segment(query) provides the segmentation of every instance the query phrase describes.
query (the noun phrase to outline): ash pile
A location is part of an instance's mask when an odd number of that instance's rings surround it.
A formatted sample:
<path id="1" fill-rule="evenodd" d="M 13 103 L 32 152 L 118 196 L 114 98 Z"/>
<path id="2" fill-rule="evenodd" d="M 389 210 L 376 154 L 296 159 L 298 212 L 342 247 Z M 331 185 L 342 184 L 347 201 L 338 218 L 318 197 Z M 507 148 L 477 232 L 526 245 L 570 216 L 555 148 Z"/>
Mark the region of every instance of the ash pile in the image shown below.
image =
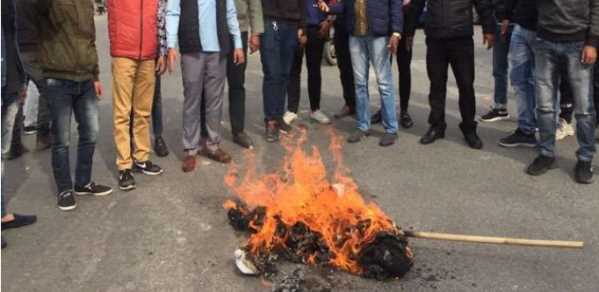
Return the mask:
<path id="1" fill-rule="evenodd" d="M 277 274 L 277 262 L 282 260 L 291 262 L 339 269 L 368 278 L 379 280 L 386 280 L 400 278 L 410 270 L 414 262 L 414 257 L 402 230 L 398 227 L 380 231 L 373 235 L 371 240 L 358 247 L 353 247 L 351 251 L 344 251 L 350 255 L 347 259 L 343 259 L 331 250 L 347 249 L 346 242 L 361 236 L 365 237 L 371 223 L 369 220 L 363 220 L 353 225 L 343 225 L 345 229 L 337 233 L 333 242 L 326 242 L 321 234 L 310 229 L 307 224 L 298 221 L 291 225 L 284 223 L 281 218 L 275 215 L 276 223 L 274 234 L 267 248 L 263 246 L 252 246 L 251 236 L 261 233 L 267 212 L 267 207 L 257 207 L 251 210 L 241 202 L 237 201 L 228 208 L 227 214 L 230 224 L 236 231 L 245 232 L 250 236 L 248 243 L 235 252 L 236 264 L 242 274 L 251 275 L 261 275 L 268 279 Z"/>

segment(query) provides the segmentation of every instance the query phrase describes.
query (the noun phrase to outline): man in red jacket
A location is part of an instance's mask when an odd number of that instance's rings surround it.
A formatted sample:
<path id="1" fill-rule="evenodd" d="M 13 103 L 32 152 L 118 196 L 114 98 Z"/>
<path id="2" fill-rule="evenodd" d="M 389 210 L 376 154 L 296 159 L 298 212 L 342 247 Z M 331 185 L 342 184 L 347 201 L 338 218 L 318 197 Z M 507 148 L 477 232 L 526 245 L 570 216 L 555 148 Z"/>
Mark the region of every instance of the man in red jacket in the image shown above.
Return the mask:
<path id="1" fill-rule="evenodd" d="M 135 189 L 135 181 L 131 173 L 133 170 L 148 175 L 159 175 L 164 171 L 149 160 L 151 146 L 149 129 L 155 83 L 155 71 L 164 72 L 164 56 L 166 52 L 166 41 L 164 37 L 164 8 L 166 4 L 166 0 L 108 0 L 108 20 L 111 52 L 112 58 L 114 134 L 117 151 L 117 165 L 119 172 L 119 188 L 126 191 Z"/>

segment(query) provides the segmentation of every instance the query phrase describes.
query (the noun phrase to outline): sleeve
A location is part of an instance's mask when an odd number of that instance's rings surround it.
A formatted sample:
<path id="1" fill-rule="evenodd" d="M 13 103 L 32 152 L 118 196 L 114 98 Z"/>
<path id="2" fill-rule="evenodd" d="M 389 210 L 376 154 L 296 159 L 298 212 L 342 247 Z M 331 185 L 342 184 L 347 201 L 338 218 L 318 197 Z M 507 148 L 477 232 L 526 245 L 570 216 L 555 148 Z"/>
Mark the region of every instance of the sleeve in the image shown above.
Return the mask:
<path id="1" fill-rule="evenodd" d="M 505 0 L 505 4 L 504 9 L 503 18 L 500 19 L 501 21 L 506 20 L 512 21 L 513 13 L 516 6 L 519 0 Z"/>
<path id="2" fill-rule="evenodd" d="M 180 15 L 180 0 L 168 0 L 167 4 L 166 15 L 166 30 L 167 48 L 176 48 L 178 40 L 178 34 Z"/>
<path id="3" fill-rule="evenodd" d="M 264 24 L 262 8 L 262 4 L 261 0 L 249 0 L 248 7 L 248 13 L 249 13 L 251 33 L 254 34 L 262 34 L 264 31 Z"/>
<path id="4" fill-rule="evenodd" d="M 590 26 L 589 31 L 587 37 L 586 44 L 598 48 L 599 46 L 599 0 L 590 0 L 590 8 L 589 6 L 590 14 Z"/>
<path id="5" fill-rule="evenodd" d="M 390 11 L 391 27 L 392 33 L 398 32 L 399 33 L 403 33 L 404 16 L 403 11 L 403 0 L 390 0 Z"/>
<path id="6" fill-rule="evenodd" d="M 419 20 L 424 10 L 425 5 L 427 0 L 413 0 L 408 8 L 407 17 L 405 21 L 407 22 L 406 27 L 406 31 L 405 33 L 409 36 L 413 36 L 418 25 Z"/>
<path id="7" fill-rule="evenodd" d="M 506 0 L 492 0 L 493 8 L 495 19 L 497 21 L 501 21 L 506 18 L 505 17 Z"/>
<path id="8" fill-rule="evenodd" d="M 329 10 L 329 14 L 343 14 L 344 12 L 344 1 L 336 1 L 337 2 L 332 4 L 329 6 L 330 12 Z"/>
<path id="9" fill-rule="evenodd" d="M 493 14 L 493 6 L 491 0 L 474 0 L 474 4 L 477 11 L 480 17 L 483 31 L 486 34 L 495 32 L 495 27 L 496 23 Z"/>
<path id="10" fill-rule="evenodd" d="M 167 0 L 158 0 L 158 12 L 157 16 L 158 16 L 157 22 L 158 28 L 158 42 L 159 46 L 158 51 L 159 49 L 158 56 L 166 56 L 168 48 L 167 44 L 166 29 L 166 10 Z"/>
<path id="11" fill-rule="evenodd" d="M 297 0 L 298 2 L 298 6 L 300 10 L 300 17 L 299 28 L 300 28 L 304 29 L 305 27 L 306 13 L 307 9 L 306 5 L 306 1 L 302 0 Z"/>
<path id="12" fill-rule="evenodd" d="M 235 5 L 234 0 L 227 0 L 227 11 L 226 15 L 229 32 L 233 38 L 234 44 L 235 49 L 243 48 L 242 44 L 240 28 L 239 27 L 239 22 L 237 16 L 236 6 Z"/>

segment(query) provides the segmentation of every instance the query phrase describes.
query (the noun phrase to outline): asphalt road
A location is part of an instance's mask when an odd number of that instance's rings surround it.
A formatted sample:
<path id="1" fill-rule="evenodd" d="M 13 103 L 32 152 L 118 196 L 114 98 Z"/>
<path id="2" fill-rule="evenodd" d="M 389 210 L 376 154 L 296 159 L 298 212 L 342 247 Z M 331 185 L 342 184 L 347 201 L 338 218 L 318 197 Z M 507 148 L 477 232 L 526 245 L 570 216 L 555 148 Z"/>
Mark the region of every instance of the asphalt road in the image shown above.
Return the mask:
<path id="1" fill-rule="evenodd" d="M 499 148 L 496 141 L 514 129 L 515 120 L 480 125 L 480 135 L 486 144 L 482 152 L 466 148 L 458 128 L 457 89 L 452 77 L 449 86 L 447 139 L 422 147 L 417 140 L 426 131 L 428 82 L 425 69 L 423 34 L 418 32 L 413 66 L 414 84 L 410 110 L 417 124 L 413 129 L 399 131 L 399 144 L 385 149 L 377 146 L 378 139 L 370 138 L 364 143 L 344 146 L 345 160 L 366 197 L 376 202 L 401 226 L 417 230 L 546 239 L 581 240 L 587 244 L 583 250 L 570 250 L 476 245 L 418 240 L 410 241 L 416 253 L 416 266 L 403 280 L 387 282 L 367 280 L 341 272 L 328 272 L 328 280 L 336 291 L 599 291 L 599 184 L 581 186 L 572 182 L 571 171 L 575 163 L 576 141 L 571 137 L 558 144 L 559 168 L 542 177 L 529 177 L 522 172 L 535 155 L 533 150 Z M 233 267 L 233 250 L 245 240 L 242 235 L 235 234 L 229 225 L 221 205 L 231 194 L 222 183 L 227 167 L 204 160 L 196 173 L 184 174 L 180 171 L 182 98 L 181 78 L 178 72 L 165 78 L 163 92 L 167 143 L 173 152 L 168 158 L 154 160 L 165 168 L 165 174 L 156 178 L 137 176 L 138 189 L 130 194 L 116 191 L 109 198 L 79 198 L 79 208 L 73 212 L 61 212 L 56 207 L 49 152 L 33 152 L 7 164 L 7 193 L 10 211 L 38 214 L 39 222 L 32 226 L 2 233 L 9 245 L 2 253 L 2 291 L 269 291 L 268 286 L 258 279 L 240 276 Z M 247 76 L 248 101 L 247 130 L 257 141 L 256 156 L 262 169 L 273 169 L 279 166 L 283 152 L 281 145 L 264 143 L 262 137 L 261 67 L 257 56 L 251 56 Z M 110 94 L 100 101 L 101 131 L 94 164 L 94 180 L 117 187 L 114 143 L 112 137 Z M 482 48 L 481 39 L 477 33 L 476 41 L 478 113 L 485 111 L 490 107 L 493 84 L 489 52 Z M 323 109 L 332 115 L 342 103 L 337 67 L 323 66 Z M 110 93 L 110 66 L 105 17 L 98 19 L 98 47 L 101 59 L 101 77 Z M 301 117 L 309 129 L 309 142 L 324 149 L 329 143 L 326 127 L 307 122 L 308 102 L 304 83 Z M 225 130 L 224 148 L 229 150 L 236 161 L 242 161 L 242 151 L 230 141 L 230 134 Z M 334 126 L 343 136 L 353 129 L 353 119 L 335 121 Z M 515 103 L 511 95 L 509 109 L 515 114 Z M 33 145 L 32 137 L 25 137 L 27 145 Z M 374 94 L 373 109 L 380 103 Z M 225 110 L 225 129 L 230 128 Z M 373 81 L 372 94 L 377 92 Z M 306 272 L 318 274 L 313 268 Z"/>

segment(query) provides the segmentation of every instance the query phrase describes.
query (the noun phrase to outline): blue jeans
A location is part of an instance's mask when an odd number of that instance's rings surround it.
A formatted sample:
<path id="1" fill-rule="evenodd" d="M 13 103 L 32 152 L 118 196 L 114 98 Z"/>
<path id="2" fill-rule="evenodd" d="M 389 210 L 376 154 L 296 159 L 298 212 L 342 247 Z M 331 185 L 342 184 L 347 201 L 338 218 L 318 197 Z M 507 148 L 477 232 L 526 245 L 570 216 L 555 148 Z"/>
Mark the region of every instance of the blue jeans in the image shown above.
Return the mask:
<path id="1" fill-rule="evenodd" d="M 535 49 L 535 68 L 537 115 L 540 137 L 539 145 L 541 155 L 554 157 L 556 123 L 557 117 L 556 104 L 560 104 L 558 93 L 560 77 L 567 78 L 571 86 L 575 107 L 575 115 L 577 122 L 577 139 L 580 147 L 577 153 L 578 159 L 582 161 L 592 161 L 596 149 L 595 144 L 595 117 L 593 97 L 593 65 L 582 64 L 580 60 L 584 42 L 552 42 L 537 37 Z M 560 75 L 561 70 L 565 70 L 568 74 Z"/>
<path id="2" fill-rule="evenodd" d="M 510 36 L 513 29 L 511 24 L 508 29 L 508 34 L 505 39 L 501 34 L 501 23 L 497 23 L 495 34 L 495 43 L 493 49 L 493 74 L 495 82 L 494 89 L 494 109 L 506 109 L 507 105 L 508 74 L 508 55 L 510 47 Z"/>
<path id="3" fill-rule="evenodd" d="M 9 154 L 14 144 L 20 144 L 23 115 L 23 108 L 18 96 L 13 94 L 7 94 L 6 88 L 2 88 L 1 122 L 1 151 L 3 156 Z"/>
<path id="4" fill-rule="evenodd" d="M 298 44 L 297 32 L 299 27 L 295 24 L 281 21 L 275 21 L 269 18 L 265 19 L 264 32 L 261 36 L 261 48 L 260 52 L 263 72 L 264 76 L 263 81 L 263 102 L 265 118 L 267 121 L 281 119 L 284 113 L 287 90 L 287 86 L 294 57 Z"/>
<path id="5" fill-rule="evenodd" d="M 537 126 L 535 108 L 536 109 L 534 71 L 534 48 L 536 40 L 536 31 L 528 30 L 518 25 L 517 24 L 511 36 L 509 61 L 511 69 L 510 76 L 510 80 L 515 92 L 516 96 L 518 115 L 518 128 L 523 132 L 527 134 L 534 134 Z"/>
<path id="6" fill-rule="evenodd" d="M 47 79 L 46 84 L 52 123 L 51 131 L 52 137 L 52 166 L 58 193 L 73 189 L 69 156 L 69 146 L 71 138 L 71 121 L 73 113 L 77 122 L 79 137 L 75 175 L 75 186 L 84 186 L 91 182 L 93 156 L 99 128 L 97 102 L 93 80 L 79 82 L 67 80 Z"/>
<path id="7" fill-rule="evenodd" d="M 388 37 L 357 37 L 351 36 L 349 43 L 355 83 L 356 97 L 356 113 L 358 125 L 358 129 L 365 131 L 369 130 L 371 118 L 369 99 L 368 85 L 370 64 L 372 64 L 375 72 L 381 98 L 381 109 L 383 124 L 386 133 L 396 133 L 398 129 L 397 117 L 396 115 L 395 88 L 393 82 L 393 77 L 391 68 L 390 53 L 387 47 L 388 43 Z"/>

